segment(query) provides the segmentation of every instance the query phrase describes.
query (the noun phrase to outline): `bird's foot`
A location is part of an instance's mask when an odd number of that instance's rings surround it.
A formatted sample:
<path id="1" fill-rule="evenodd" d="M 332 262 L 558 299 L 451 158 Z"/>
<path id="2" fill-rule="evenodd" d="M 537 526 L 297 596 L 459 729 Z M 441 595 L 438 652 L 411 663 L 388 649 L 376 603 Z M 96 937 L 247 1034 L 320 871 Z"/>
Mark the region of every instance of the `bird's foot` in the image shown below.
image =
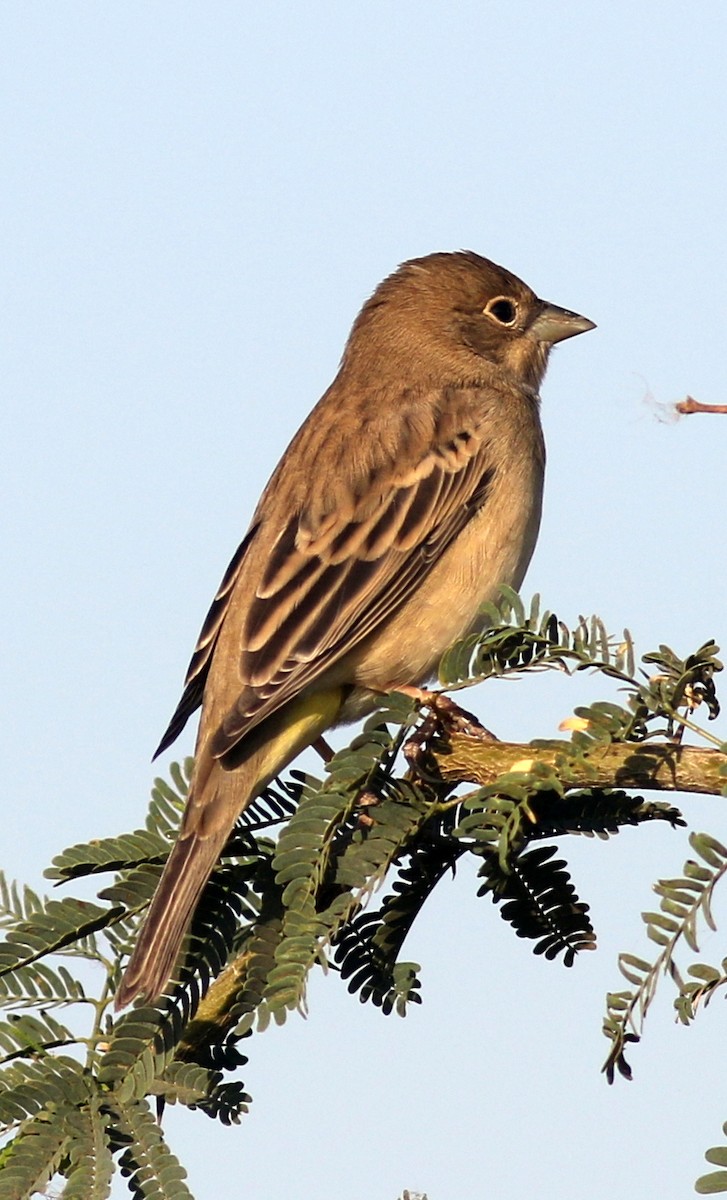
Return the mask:
<path id="1" fill-rule="evenodd" d="M 419 773 L 427 773 L 428 751 L 435 739 L 456 732 L 484 741 L 495 742 L 500 740 L 481 723 L 475 715 L 456 704 L 449 696 L 437 691 L 410 687 L 397 689 L 417 700 L 425 708 L 429 710 L 423 721 L 407 740 L 403 748 L 404 754 L 411 767 Z"/>
<path id="2" fill-rule="evenodd" d="M 372 790 L 366 789 L 359 794 L 356 801 L 357 809 L 357 824 L 359 828 L 367 829 L 372 827 L 376 823 L 374 818 L 369 814 L 367 810 L 376 806 L 381 803 L 380 797 L 376 795 Z"/>
<path id="3" fill-rule="evenodd" d="M 490 741 L 500 740 L 480 722 L 477 716 L 457 704 L 445 693 L 429 689 L 424 689 L 408 685 L 395 689 L 418 701 L 420 705 L 438 718 L 441 725 L 480 739 Z"/>

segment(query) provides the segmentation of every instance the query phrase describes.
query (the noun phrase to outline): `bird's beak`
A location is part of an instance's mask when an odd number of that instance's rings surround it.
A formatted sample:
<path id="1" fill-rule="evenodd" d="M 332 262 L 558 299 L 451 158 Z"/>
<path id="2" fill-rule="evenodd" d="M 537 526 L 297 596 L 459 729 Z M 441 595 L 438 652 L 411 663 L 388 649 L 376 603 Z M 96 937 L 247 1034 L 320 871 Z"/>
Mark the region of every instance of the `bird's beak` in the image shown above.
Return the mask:
<path id="1" fill-rule="evenodd" d="M 595 323 L 583 316 L 550 303 L 541 300 L 541 309 L 527 331 L 529 335 L 537 341 L 551 345 L 571 337 L 595 328 Z"/>

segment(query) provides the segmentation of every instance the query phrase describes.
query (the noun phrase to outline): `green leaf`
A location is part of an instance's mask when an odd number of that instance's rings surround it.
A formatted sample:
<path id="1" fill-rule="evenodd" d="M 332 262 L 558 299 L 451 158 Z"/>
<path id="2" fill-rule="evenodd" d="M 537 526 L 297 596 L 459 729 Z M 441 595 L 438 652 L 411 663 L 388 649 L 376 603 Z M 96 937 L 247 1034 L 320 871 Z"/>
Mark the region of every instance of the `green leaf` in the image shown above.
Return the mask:
<path id="1" fill-rule="evenodd" d="M 43 1114 L 25 1123 L 3 1155 L 0 1171 L 0 1200 L 30 1200 L 44 1189 L 56 1173 L 69 1147 L 69 1134 L 64 1118 L 67 1112 L 63 1108 L 52 1116 Z"/>
<path id="2" fill-rule="evenodd" d="M 194 1200 L 185 1182 L 187 1173 L 168 1147 L 162 1135 L 161 1129 L 144 1100 L 130 1102 L 119 1103 L 116 1123 L 119 1130 L 128 1140 L 129 1144 L 118 1159 L 121 1173 L 128 1181 L 128 1187 L 139 1200 Z"/>
<path id="3" fill-rule="evenodd" d="M 695 1191 L 700 1194 L 713 1194 L 727 1192 L 727 1171 L 722 1171 L 709 1173 L 698 1178 L 695 1183 Z"/>
<path id="4" fill-rule="evenodd" d="M 62 901 L 48 900 L 42 910 L 35 914 L 31 920 L 21 920 L 11 929 L 4 942 L 0 943 L 0 976 L 28 965 L 40 958 L 77 942 L 102 929 L 106 928 L 124 915 L 121 908 L 103 908 L 88 901 L 68 898 Z"/>
<path id="5" fill-rule="evenodd" d="M 89 1105 L 67 1113 L 64 1123 L 68 1134 L 69 1164 L 62 1169 L 67 1182 L 63 1192 L 63 1200 L 105 1200 L 111 1193 L 111 1183 L 115 1168 L 107 1131 L 108 1117 L 102 1110 L 104 1099 L 100 1094 L 91 1098 Z"/>

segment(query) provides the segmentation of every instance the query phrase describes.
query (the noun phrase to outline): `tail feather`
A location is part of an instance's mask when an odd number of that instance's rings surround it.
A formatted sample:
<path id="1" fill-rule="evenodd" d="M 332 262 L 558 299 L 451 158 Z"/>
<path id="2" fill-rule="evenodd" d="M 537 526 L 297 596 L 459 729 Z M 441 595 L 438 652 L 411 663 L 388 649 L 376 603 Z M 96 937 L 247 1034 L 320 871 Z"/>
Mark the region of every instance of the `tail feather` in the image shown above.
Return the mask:
<path id="1" fill-rule="evenodd" d="M 160 994 L 174 968 L 189 924 L 202 892 L 227 839 L 229 830 L 224 828 L 205 838 L 194 832 L 179 839 L 171 851 L 142 929 L 116 995 L 116 1009 L 123 1008 L 141 994 L 150 1002 Z"/>
<path id="2" fill-rule="evenodd" d="M 210 875 L 239 814 L 302 749 L 316 740 L 336 719 L 346 690 L 338 686 L 293 700 L 257 727 L 236 752 L 235 761 L 220 762 L 203 748 L 198 755 L 179 837 L 169 856 L 115 999 L 117 1010 L 141 995 L 151 1002 L 161 993 L 177 961 L 188 925 Z"/>

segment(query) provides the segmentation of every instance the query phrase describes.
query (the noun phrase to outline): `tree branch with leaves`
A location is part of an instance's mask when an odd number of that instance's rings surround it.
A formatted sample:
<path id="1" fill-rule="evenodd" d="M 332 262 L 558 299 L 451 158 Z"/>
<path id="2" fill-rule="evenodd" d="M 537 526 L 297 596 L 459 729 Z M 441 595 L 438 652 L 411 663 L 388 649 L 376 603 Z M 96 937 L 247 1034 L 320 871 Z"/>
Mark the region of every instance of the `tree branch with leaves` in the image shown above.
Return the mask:
<path id="1" fill-rule="evenodd" d="M 596 947 L 588 905 L 577 895 L 558 845 L 572 834 L 611 836 L 622 827 L 657 821 L 685 824 L 669 793 L 727 793 L 727 750 L 700 720 L 717 716 L 718 648 L 711 641 L 683 660 L 663 645 L 637 668 L 629 632 L 613 639 L 596 617 L 569 628 L 534 601 L 528 612 L 512 592 L 490 611 L 491 629 L 455 645 L 443 658 L 439 679 L 448 698 L 421 710 L 405 695 L 391 694 L 348 747 L 333 756 L 320 779 L 294 770 L 273 785 L 242 815 L 200 903 L 176 976 L 159 1002 L 113 1016 L 112 997 L 179 824 L 192 764 L 173 765 L 170 781 L 155 780 L 144 829 L 71 847 L 57 856 L 47 874 L 57 885 L 94 875 L 109 876 L 95 903 L 70 897 L 49 900 L 4 879 L 0 892 L 0 1000 L 8 1015 L 0 1024 L 0 1115 L 5 1137 L 0 1156 L 0 1200 L 29 1198 L 55 1179 L 68 1199 L 103 1200 L 118 1169 L 134 1197 L 189 1198 L 184 1169 L 166 1143 L 159 1116 L 167 1104 L 182 1104 L 229 1125 L 241 1121 L 251 1100 L 238 1076 L 250 1038 L 304 1008 L 312 969 L 323 965 L 346 981 L 348 990 L 388 1014 L 421 1002 L 420 966 L 403 958 L 406 939 L 427 900 L 465 855 L 478 862 L 478 895 L 489 897 L 517 936 L 531 941 L 535 952 L 571 965 L 578 953 Z M 727 870 L 727 849 L 707 834 L 691 834 L 692 858 L 680 878 L 658 881 L 659 911 L 645 915 L 648 936 L 659 949 L 653 962 L 623 953 L 618 964 L 628 987 L 606 998 L 607 1076 L 630 1075 L 625 1049 L 637 1040 L 660 978 L 669 976 L 677 988 L 676 1013 L 687 1024 L 727 981 L 727 964 L 675 964 L 682 947 L 696 954 L 698 922 L 711 923 L 711 895 Z M 623 704 L 606 700 L 576 709 L 561 739 L 519 744 L 500 742 L 451 701 L 451 693 L 496 676 L 529 676 L 543 670 L 596 673 L 620 684 Z M 699 1190 L 727 1191 L 727 1170 L 702 1177 Z M 726 1150 L 714 1148 L 707 1159 L 725 1166 Z M 88 978 L 102 981 L 88 995 Z"/>

